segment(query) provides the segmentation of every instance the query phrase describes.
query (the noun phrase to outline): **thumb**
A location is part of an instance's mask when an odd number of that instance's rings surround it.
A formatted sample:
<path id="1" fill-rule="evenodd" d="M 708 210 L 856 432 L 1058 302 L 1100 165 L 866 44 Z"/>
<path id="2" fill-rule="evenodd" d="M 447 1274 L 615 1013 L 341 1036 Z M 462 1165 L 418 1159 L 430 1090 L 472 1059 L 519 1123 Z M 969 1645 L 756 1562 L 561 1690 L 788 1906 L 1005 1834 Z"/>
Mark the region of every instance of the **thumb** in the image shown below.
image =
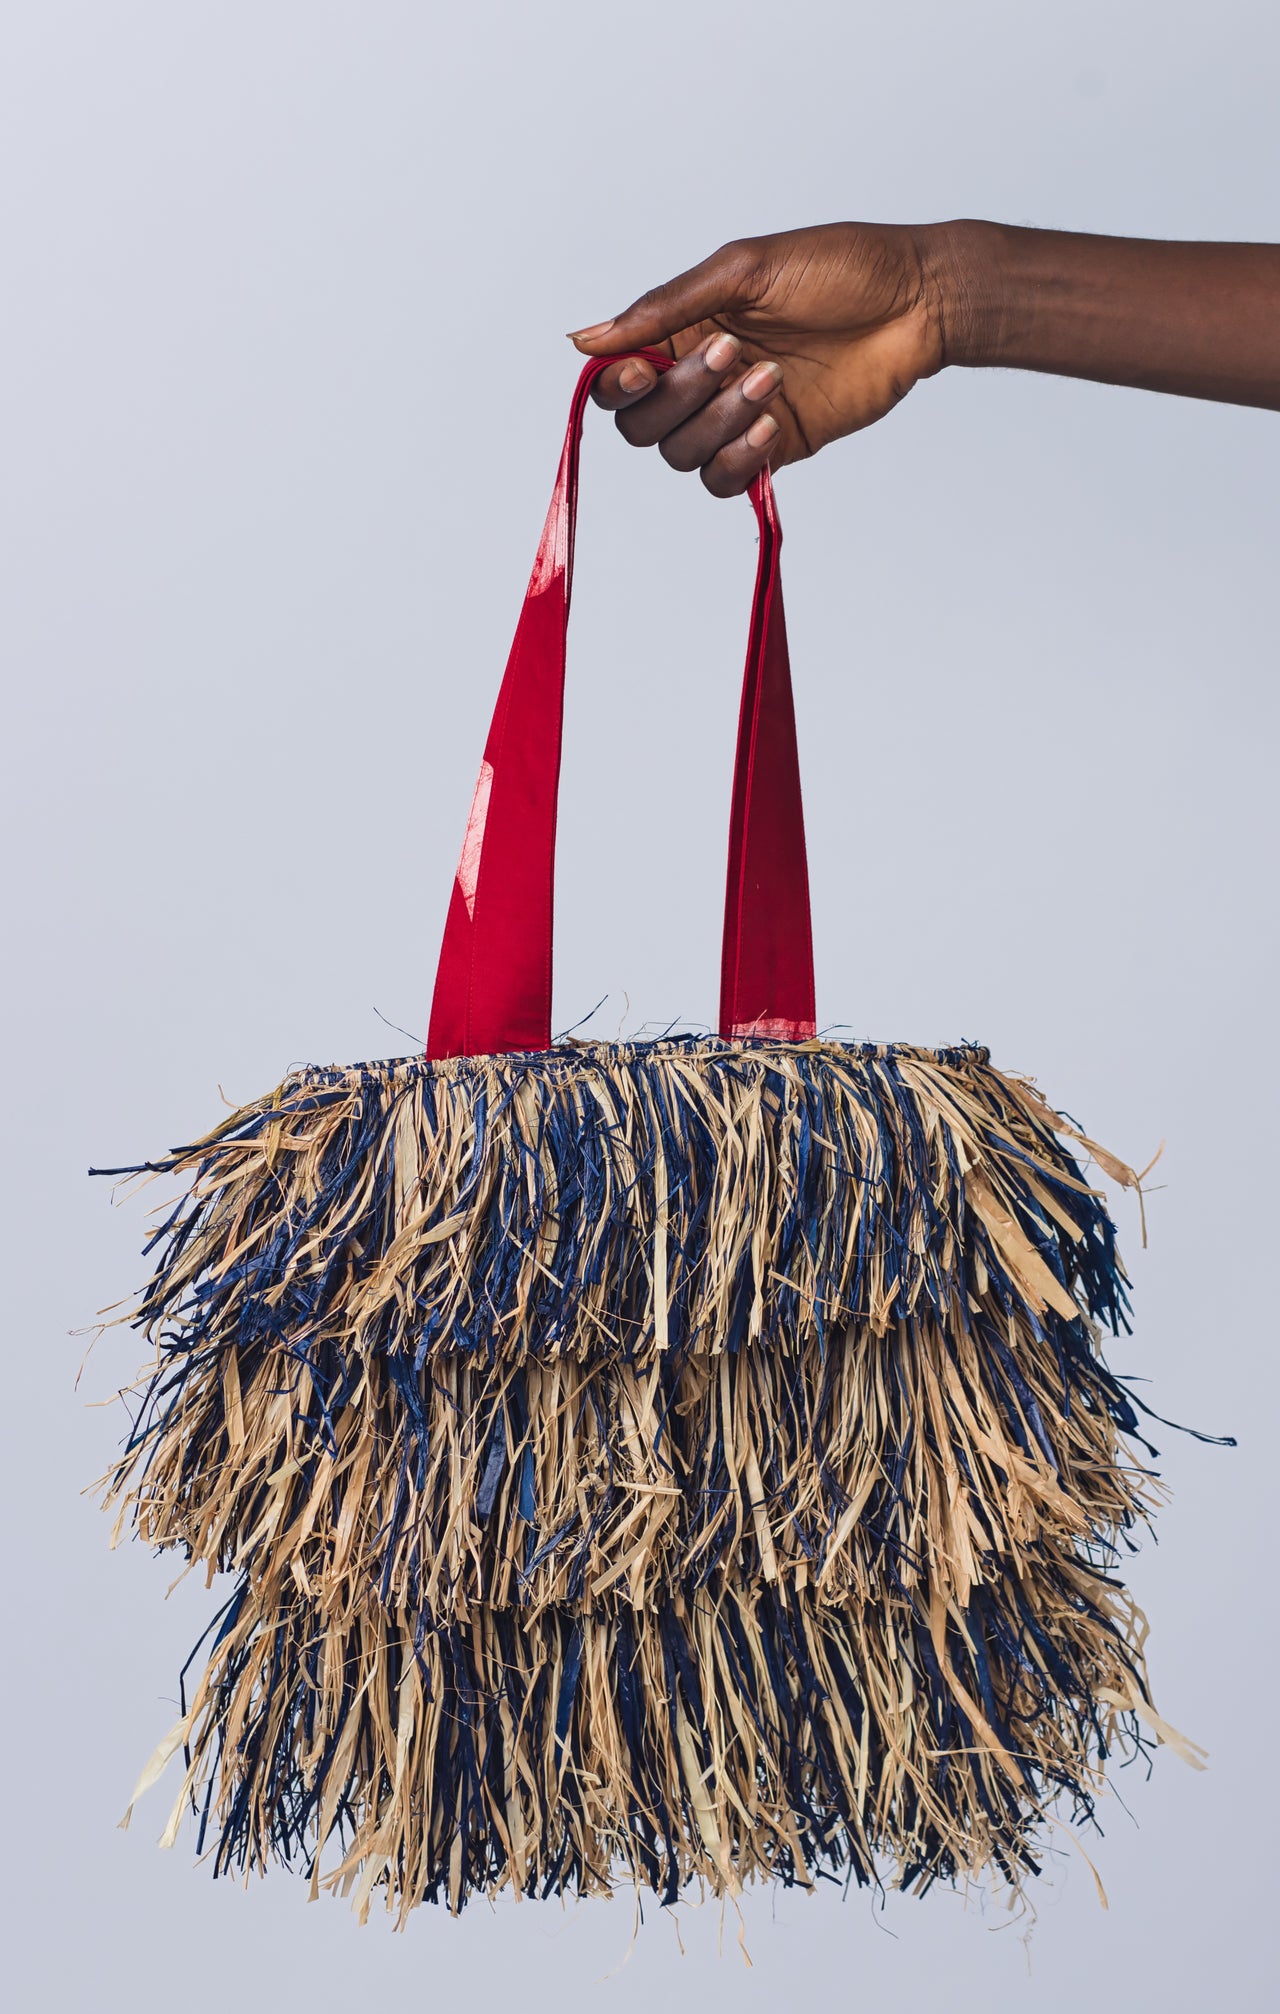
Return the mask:
<path id="1" fill-rule="evenodd" d="M 611 320 L 571 332 L 570 339 L 584 355 L 602 355 L 633 348 L 653 346 L 700 321 L 722 314 L 743 302 L 755 261 L 748 246 L 736 243 L 725 246 L 694 267 L 642 295 L 633 305 Z"/>

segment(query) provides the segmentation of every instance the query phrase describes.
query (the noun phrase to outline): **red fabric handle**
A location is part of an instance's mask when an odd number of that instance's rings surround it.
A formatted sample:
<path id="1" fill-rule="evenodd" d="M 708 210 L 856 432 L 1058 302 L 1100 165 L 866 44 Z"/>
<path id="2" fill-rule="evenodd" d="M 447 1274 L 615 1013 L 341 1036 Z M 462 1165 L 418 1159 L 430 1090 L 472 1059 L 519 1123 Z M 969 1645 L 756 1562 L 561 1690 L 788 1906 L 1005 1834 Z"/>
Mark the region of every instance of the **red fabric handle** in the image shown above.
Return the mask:
<path id="1" fill-rule="evenodd" d="M 550 1048 L 555 846 L 568 614 L 571 590 L 582 419 L 592 381 L 614 358 L 589 361 L 576 387 L 553 496 L 488 736 L 449 907 L 436 981 L 426 1054 L 430 1059 Z M 722 962 L 720 1032 L 726 1038 L 808 1039 L 816 1032 L 809 895 L 790 671 L 779 572 L 781 533 L 768 469 L 750 487 L 761 540 L 739 723 L 732 803 Z M 640 351 L 662 370 L 671 362 L 654 351 Z"/>

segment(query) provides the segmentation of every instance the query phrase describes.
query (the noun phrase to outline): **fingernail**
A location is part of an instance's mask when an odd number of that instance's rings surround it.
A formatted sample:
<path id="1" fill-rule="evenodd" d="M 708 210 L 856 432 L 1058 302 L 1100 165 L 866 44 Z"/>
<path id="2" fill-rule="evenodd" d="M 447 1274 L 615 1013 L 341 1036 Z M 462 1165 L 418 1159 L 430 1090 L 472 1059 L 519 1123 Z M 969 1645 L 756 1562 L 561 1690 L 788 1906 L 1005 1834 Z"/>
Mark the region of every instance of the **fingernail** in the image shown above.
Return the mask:
<path id="1" fill-rule="evenodd" d="M 782 379 L 782 369 L 776 362 L 758 364 L 744 377 L 740 388 L 744 397 L 754 401 L 760 401 L 776 390 Z"/>
<path id="2" fill-rule="evenodd" d="M 626 361 L 619 373 L 619 386 L 625 393 L 633 393 L 649 387 L 652 381 L 652 373 L 641 363 L 634 359 Z"/>
<path id="3" fill-rule="evenodd" d="M 740 352 L 741 346 L 738 340 L 730 335 L 721 333 L 712 339 L 704 352 L 704 360 L 708 367 L 714 371 L 720 371 L 726 369 Z"/>
<path id="4" fill-rule="evenodd" d="M 602 338 L 615 326 L 616 317 L 610 320 L 569 333 L 569 340 L 576 342 L 594 342 Z"/>
<path id="5" fill-rule="evenodd" d="M 779 432 L 779 425 L 770 414 L 763 414 L 755 420 L 745 434 L 746 443 L 752 448 L 757 449 L 765 447 Z"/>

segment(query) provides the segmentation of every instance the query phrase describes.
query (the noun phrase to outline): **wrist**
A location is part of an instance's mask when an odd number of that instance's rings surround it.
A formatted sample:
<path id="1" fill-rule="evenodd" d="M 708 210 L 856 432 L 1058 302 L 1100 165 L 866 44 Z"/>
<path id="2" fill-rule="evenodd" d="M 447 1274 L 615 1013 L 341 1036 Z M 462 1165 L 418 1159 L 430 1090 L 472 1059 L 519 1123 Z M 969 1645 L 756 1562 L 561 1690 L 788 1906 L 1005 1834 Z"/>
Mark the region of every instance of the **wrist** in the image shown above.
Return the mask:
<path id="1" fill-rule="evenodd" d="M 1229 243 L 1174 243 L 1008 226 L 976 219 L 921 226 L 912 232 L 933 371 L 949 366 L 1000 366 L 1280 410 L 1280 352 L 1274 335 L 1280 287 L 1280 247 Z"/>
<path id="2" fill-rule="evenodd" d="M 977 366 L 997 361 L 1005 295 L 1002 279 L 1004 233 L 998 225 L 979 220 L 963 219 L 922 227 L 917 236 L 927 310 L 936 335 L 940 369 L 949 366 Z"/>

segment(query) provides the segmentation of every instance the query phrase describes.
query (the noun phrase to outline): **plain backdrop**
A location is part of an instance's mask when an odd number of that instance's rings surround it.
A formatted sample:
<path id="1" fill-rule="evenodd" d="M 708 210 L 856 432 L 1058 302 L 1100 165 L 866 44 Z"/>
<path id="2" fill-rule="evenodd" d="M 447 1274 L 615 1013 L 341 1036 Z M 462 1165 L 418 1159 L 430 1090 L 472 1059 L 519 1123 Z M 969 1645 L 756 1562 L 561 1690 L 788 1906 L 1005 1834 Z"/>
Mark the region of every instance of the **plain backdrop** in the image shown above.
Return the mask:
<path id="1" fill-rule="evenodd" d="M 1149 1615 L 1157 1703 L 1213 1756 L 1203 1777 L 1162 1752 L 1150 1782 L 1128 1771 L 1088 1847 L 1111 1907 L 1063 1833 L 1022 1917 L 954 1897 L 750 1895 L 742 1906 L 751 1971 L 717 1908 L 650 1909 L 636 1942 L 629 1903 L 422 1910 L 400 1938 L 279 1873 L 246 1891 L 194 1868 L 191 1837 L 158 1854 L 166 1789 L 114 1829 L 139 1765 L 172 1720 L 177 1671 L 216 1597 L 136 1547 L 115 1552 L 85 1485 L 106 1466 L 125 1421 L 103 1403 L 136 1369 L 137 1338 L 111 1330 L 73 1389 L 93 1314 L 141 1283 L 146 1199 L 118 1208 L 85 1167 L 133 1161 L 201 1131 L 298 1062 L 403 1052 L 424 1031 L 440 925 L 484 732 L 549 491 L 575 366 L 562 331 L 601 318 L 733 235 L 849 216 L 909 222 L 960 215 L 1121 233 L 1274 239 L 1280 229 L 1280 26 L 1270 0 L 946 0 L 627 7 L 317 0 L 7 0 L 0 28 L 0 277 L 7 895 L 4 1436 L 6 1976 L 21 2010 L 522 2009 L 846 2008 L 1263 2008 L 1275 1916 L 1275 757 L 1277 419 L 1272 415 L 1007 373 L 950 373 L 778 485 L 813 869 L 821 1018 L 872 1038 L 981 1040 L 1131 1161 L 1168 1142 L 1143 1252 L 1131 1199 L 1115 1198 L 1140 1319 L 1113 1359 L 1167 1416 L 1241 1438 L 1234 1453 L 1157 1430 L 1172 1502 L 1130 1575 Z M 754 550 L 751 514 L 625 447 L 597 414 L 586 447 L 560 840 L 558 1025 L 600 1008 L 593 1031 L 713 1018 L 732 734 Z"/>

